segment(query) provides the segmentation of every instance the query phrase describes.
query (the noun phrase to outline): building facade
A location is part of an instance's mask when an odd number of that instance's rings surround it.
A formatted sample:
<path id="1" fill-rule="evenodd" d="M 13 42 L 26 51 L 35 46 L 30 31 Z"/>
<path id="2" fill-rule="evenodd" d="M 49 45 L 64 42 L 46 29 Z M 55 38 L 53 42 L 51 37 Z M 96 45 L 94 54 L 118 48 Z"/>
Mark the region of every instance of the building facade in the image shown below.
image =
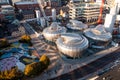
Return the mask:
<path id="1" fill-rule="evenodd" d="M 100 5 L 96 3 L 71 3 L 68 5 L 69 9 L 69 16 L 71 19 L 84 20 L 86 22 L 92 23 L 93 22 L 97 21 L 100 13 Z M 103 8 L 103 13 L 102 17 L 104 18 L 105 16 L 105 12 Z"/>
<path id="2" fill-rule="evenodd" d="M 1 6 L 1 11 L 4 16 L 4 18 L 10 21 L 14 20 L 15 18 L 15 14 L 14 7 L 13 7 L 10 5 L 5 5 Z"/>

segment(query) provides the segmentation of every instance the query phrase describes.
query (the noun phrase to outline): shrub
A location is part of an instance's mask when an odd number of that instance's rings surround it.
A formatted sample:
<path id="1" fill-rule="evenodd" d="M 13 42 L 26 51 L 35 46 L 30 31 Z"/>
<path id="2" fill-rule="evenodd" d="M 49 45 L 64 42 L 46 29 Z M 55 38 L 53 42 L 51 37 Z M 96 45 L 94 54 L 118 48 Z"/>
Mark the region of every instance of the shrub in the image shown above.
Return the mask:
<path id="1" fill-rule="evenodd" d="M 31 41 L 31 39 L 29 35 L 23 35 L 21 38 L 22 41 L 29 42 Z"/>
<path id="2" fill-rule="evenodd" d="M 16 80 L 21 78 L 23 75 L 24 74 L 20 71 L 19 71 L 17 67 L 13 68 L 11 70 L 7 70 L 2 72 L 0 72 L 0 80 L 2 79 L 3 80 L 3 79 L 6 80 L 7 79 L 8 80 L 8 79 L 12 80 Z"/>
<path id="3" fill-rule="evenodd" d="M 26 65 L 24 72 L 25 75 L 28 76 L 34 76 L 42 72 L 43 71 L 42 67 L 42 63 L 40 62 L 36 62 Z"/>
<path id="4" fill-rule="evenodd" d="M 9 41 L 5 38 L 1 39 L 0 40 L 0 48 L 6 47 L 10 45 L 8 42 Z"/>
<path id="5" fill-rule="evenodd" d="M 44 67 L 45 70 L 48 66 L 49 66 L 50 62 L 49 58 L 45 55 L 42 55 L 40 59 L 40 62 L 42 62 Z"/>
<path id="6" fill-rule="evenodd" d="M 29 35 L 24 35 L 20 37 L 22 38 L 18 41 L 23 43 L 27 43 L 31 46 L 32 46 L 31 39 Z"/>

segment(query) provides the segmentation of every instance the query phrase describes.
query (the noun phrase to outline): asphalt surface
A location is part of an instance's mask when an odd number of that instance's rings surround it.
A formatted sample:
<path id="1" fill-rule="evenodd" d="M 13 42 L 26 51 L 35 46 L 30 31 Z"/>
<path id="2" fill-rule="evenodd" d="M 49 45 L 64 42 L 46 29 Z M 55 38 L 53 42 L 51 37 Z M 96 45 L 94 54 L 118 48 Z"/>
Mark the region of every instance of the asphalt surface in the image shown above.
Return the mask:
<path id="1" fill-rule="evenodd" d="M 112 62 L 118 59 L 119 57 L 120 59 L 120 47 L 119 49 L 101 58 L 97 59 L 97 60 L 90 63 L 82 67 L 76 69 L 68 73 L 62 75 L 54 78 L 52 79 L 49 80 L 74 80 L 79 79 L 92 73 L 97 71 L 98 70 L 102 68 L 111 62 Z"/>

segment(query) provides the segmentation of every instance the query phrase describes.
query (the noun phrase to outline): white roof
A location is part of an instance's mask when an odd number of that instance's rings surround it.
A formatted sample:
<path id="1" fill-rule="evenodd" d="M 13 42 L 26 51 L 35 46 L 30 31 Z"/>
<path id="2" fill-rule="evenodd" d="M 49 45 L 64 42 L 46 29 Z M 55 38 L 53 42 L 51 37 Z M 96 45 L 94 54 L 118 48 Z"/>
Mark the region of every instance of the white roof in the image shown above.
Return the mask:
<path id="1" fill-rule="evenodd" d="M 45 28 L 44 31 L 46 33 L 51 33 L 56 34 L 61 33 L 65 31 L 66 31 L 64 27 L 59 26 L 57 22 L 53 22 L 50 27 Z"/>
<path id="2" fill-rule="evenodd" d="M 66 34 L 61 34 L 61 37 L 58 38 L 56 42 L 57 46 L 59 50 L 59 51 L 68 56 L 73 57 L 80 57 L 82 55 L 82 51 L 88 48 L 88 43 L 89 43 L 87 39 L 83 36 L 78 34 L 72 33 L 64 33 Z"/>
<path id="3" fill-rule="evenodd" d="M 18 5 L 29 4 L 35 4 L 39 2 L 34 1 L 36 2 L 26 1 L 23 2 L 22 1 L 14 3 Z"/>
<path id="4" fill-rule="evenodd" d="M 12 7 L 14 6 L 8 5 L 2 5 L 1 8 L 5 8 Z"/>
<path id="5" fill-rule="evenodd" d="M 78 48 L 82 48 L 80 49 L 82 50 L 84 46 L 88 46 L 88 41 L 84 36 L 80 36 L 79 34 L 71 33 L 64 33 L 66 34 L 62 34 L 60 38 L 58 38 L 57 43 L 58 41 L 58 46 L 61 42 L 62 40 L 63 45 L 67 47 L 71 47 L 76 48 L 74 47 Z M 86 42 L 87 44 L 85 44 Z"/>
<path id="6" fill-rule="evenodd" d="M 90 28 L 84 31 L 85 35 L 90 38 L 95 40 L 106 41 L 110 41 L 108 40 L 112 39 L 112 37 L 111 33 L 107 32 L 106 31 L 103 25 L 99 25 L 97 26 L 95 27 L 97 28 Z"/>
<path id="7" fill-rule="evenodd" d="M 74 20 L 70 20 L 70 23 L 67 24 L 67 27 L 74 30 L 82 30 L 88 28 L 88 26 L 80 21 Z"/>

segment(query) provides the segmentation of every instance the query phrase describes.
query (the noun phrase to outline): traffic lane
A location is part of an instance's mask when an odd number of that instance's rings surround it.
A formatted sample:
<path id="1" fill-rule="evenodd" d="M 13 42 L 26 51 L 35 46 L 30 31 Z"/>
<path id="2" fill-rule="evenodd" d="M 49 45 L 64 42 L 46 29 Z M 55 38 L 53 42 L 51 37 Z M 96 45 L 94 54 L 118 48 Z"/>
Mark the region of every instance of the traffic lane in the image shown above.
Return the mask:
<path id="1" fill-rule="evenodd" d="M 90 63 L 89 64 L 82 67 L 74 70 L 68 73 L 62 75 L 55 78 L 49 80 L 69 80 L 67 79 L 73 80 L 81 78 L 85 76 L 98 70 L 102 68 L 109 63 L 114 61 L 115 60 L 120 57 L 120 52 L 119 54 L 120 50 L 119 49 L 115 51 L 97 60 Z M 91 66 L 93 67 L 88 67 Z"/>

